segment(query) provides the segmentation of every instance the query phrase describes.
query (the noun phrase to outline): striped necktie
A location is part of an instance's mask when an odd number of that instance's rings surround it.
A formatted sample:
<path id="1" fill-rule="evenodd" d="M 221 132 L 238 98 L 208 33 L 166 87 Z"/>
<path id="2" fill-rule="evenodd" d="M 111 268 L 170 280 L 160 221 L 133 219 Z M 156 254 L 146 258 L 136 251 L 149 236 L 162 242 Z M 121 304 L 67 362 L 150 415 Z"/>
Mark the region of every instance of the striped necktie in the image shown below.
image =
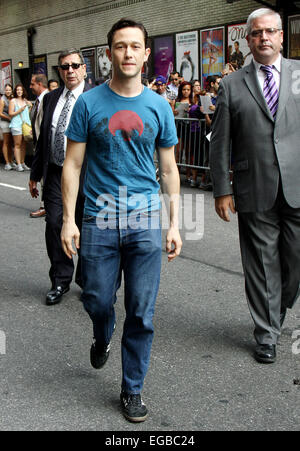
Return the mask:
<path id="1" fill-rule="evenodd" d="M 261 65 L 260 69 L 264 71 L 266 75 L 264 82 L 263 88 L 263 92 L 267 103 L 269 107 L 270 111 L 274 118 L 275 118 L 278 106 L 279 93 L 276 84 L 272 69 L 275 66 L 265 65 Z"/>

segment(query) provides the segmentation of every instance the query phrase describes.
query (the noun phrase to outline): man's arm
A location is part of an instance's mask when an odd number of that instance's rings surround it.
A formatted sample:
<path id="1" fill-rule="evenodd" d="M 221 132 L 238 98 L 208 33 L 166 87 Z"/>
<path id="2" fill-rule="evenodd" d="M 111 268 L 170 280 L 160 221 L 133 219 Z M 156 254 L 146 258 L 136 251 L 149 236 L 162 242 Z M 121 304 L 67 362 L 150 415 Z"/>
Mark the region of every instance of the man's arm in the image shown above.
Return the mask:
<path id="1" fill-rule="evenodd" d="M 75 222 L 75 213 L 76 203 L 79 187 L 79 182 L 81 169 L 85 155 L 86 143 L 79 143 L 68 139 L 67 151 L 62 174 L 62 188 L 63 210 L 63 225 L 61 233 L 62 246 L 64 251 L 69 258 L 76 254 L 76 252 L 72 245 L 73 239 L 76 249 L 79 249 L 79 242 L 80 234 Z"/>
<path id="2" fill-rule="evenodd" d="M 210 166 L 214 192 L 215 202 L 215 208 L 217 213 L 223 220 L 228 222 L 230 221 L 229 210 L 235 214 L 235 210 L 233 198 L 233 191 L 229 176 L 230 164 L 231 134 L 231 118 L 229 104 L 229 98 L 226 83 L 222 82 L 218 92 L 218 99 L 216 111 L 214 114 L 212 125 L 212 135 L 210 145 Z"/>
<path id="3" fill-rule="evenodd" d="M 170 223 L 166 241 L 166 251 L 168 254 L 168 260 L 170 261 L 177 257 L 181 253 L 182 242 L 179 231 L 179 206 L 180 184 L 179 174 L 174 155 L 174 147 L 170 148 L 159 148 L 159 163 L 162 192 L 168 196 L 168 200 L 170 213 Z"/>

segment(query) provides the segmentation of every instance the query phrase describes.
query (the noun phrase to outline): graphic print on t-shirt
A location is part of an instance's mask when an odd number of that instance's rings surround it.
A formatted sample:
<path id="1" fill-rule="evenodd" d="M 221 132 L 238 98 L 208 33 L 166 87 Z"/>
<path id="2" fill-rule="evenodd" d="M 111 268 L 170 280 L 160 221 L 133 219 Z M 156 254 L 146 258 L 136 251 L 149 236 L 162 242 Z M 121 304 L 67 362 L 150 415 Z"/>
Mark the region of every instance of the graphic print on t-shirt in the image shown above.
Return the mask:
<path id="1" fill-rule="evenodd" d="M 138 114 L 132 111 L 127 110 L 119 111 L 112 116 L 109 122 L 109 130 L 113 136 L 116 136 L 116 131 L 120 130 L 125 142 L 126 141 L 131 141 L 132 135 L 135 129 L 141 137 L 144 129 L 143 123 Z"/>
<path id="2" fill-rule="evenodd" d="M 100 121 L 92 132 L 93 137 L 97 143 L 100 151 L 99 157 L 104 159 L 111 169 L 119 170 L 123 166 L 122 162 L 127 161 L 126 167 L 130 167 L 129 160 L 136 166 L 141 167 L 145 158 L 147 158 L 147 148 L 154 137 L 154 131 L 150 125 L 146 123 L 145 125 L 140 117 L 136 112 L 128 110 L 122 110 L 113 114 L 110 119 L 106 117 Z"/>

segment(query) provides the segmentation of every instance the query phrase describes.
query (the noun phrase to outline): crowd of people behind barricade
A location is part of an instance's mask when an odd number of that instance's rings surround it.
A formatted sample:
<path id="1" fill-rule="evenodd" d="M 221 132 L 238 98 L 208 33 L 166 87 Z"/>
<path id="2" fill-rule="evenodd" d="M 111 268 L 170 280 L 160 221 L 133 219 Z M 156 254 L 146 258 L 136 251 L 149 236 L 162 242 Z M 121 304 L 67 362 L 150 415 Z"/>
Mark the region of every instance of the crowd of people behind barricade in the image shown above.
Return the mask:
<path id="1" fill-rule="evenodd" d="M 182 169 L 185 174 L 185 183 L 194 188 L 198 187 L 204 190 L 212 190 L 212 184 L 210 179 L 209 162 L 209 141 L 205 136 L 209 136 L 213 114 L 215 110 L 217 101 L 219 84 L 222 78 L 235 70 L 232 64 L 227 64 L 224 68 L 221 75 L 211 75 L 207 77 L 205 86 L 201 88 L 201 82 L 197 79 L 190 81 L 185 81 L 179 72 L 175 71 L 171 73 L 168 79 L 161 75 L 143 80 L 145 85 L 167 100 L 171 105 L 176 122 L 178 141 L 175 151 L 176 161 L 178 164 L 179 173 Z M 203 97 L 209 97 L 208 102 L 205 101 L 206 109 L 204 105 Z M 197 181 L 200 174 L 200 182 Z"/>

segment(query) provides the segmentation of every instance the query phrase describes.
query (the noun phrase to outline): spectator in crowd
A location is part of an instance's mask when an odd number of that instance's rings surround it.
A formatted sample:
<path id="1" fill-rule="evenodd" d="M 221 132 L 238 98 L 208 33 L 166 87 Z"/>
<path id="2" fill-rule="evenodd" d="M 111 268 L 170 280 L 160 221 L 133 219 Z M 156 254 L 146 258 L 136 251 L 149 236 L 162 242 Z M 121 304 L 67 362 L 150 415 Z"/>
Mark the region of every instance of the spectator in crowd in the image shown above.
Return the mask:
<path id="1" fill-rule="evenodd" d="M 74 271 L 74 263 L 63 252 L 60 236 L 63 218 L 63 211 L 61 187 L 61 177 L 65 156 L 67 140 L 64 134 L 76 101 L 82 92 L 89 89 L 89 85 L 85 83 L 86 73 L 86 67 L 82 53 L 75 49 L 68 49 L 59 55 L 58 61 L 60 77 L 64 81 L 64 86 L 48 93 L 43 99 L 43 118 L 34 156 L 30 176 L 29 187 L 32 197 L 36 198 L 38 194 L 37 183 L 43 178 L 44 183 L 43 192 L 43 199 L 45 203 L 46 215 L 46 230 L 45 234 L 47 251 L 50 262 L 50 268 L 49 275 L 52 287 L 46 296 L 46 305 L 52 306 L 61 302 L 63 295 L 69 291 Z M 81 183 L 76 209 L 76 219 L 79 229 L 81 228 L 84 199 Z M 81 287 L 81 261 L 79 256 L 75 277 L 76 283 Z M 85 167 L 83 167 L 81 182 L 83 181 Z"/>
<path id="2" fill-rule="evenodd" d="M 192 104 L 189 109 L 189 119 L 198 119 L 198 121 L 192 121 L 190 125 L 189 155 L 190 160 L 190 164 L 193 164 L 195 166 L 204 166 L 205 150 L 205 144 L 206 126 L 210 128 L 211 120 L 208 114 L 204 114 L 200 102 L 200 94 L 194 94 Z M 198 185 L 197 179 L 198 175 L 198 168 L 191 168 L 192 176 L 190 180 L 190 186 L 195 189 Z M 205 125 L 201 120 L 201 124 L 199 120 L 205 119 Z"/>
<path id="3" fill-rule="evenodd" d="M 74 221 L 74 208 L 80 168 L 86 151 L 88 161 L 85 185 L 86 201 L 81 243 L 82 254 L 83 290 L 82 298 L 93 323 L 95 343 L 91 347 L 90 357 L 92 366 L 98 370 L 107 362 L 115 321 L 114 304 L 124 271 L 126 319 L 124 323 L 122 341 L 122 389 L 120 398 L 123 414 L 128 421 L 143 422 L 147 416 L 147 408 L 140 397 L 149 363 L 154 330 L 153 325 L 153 313 L 159 284 L 161 260 L 161 230 L 155 218 L 159 219 L 158 191 L 158 186 L 153 169 L 153 150 L 158 144 L 162 179 L 162 189 L 172 200 L 173 205 L 170 216 L 171 226 L 167 233 L 167 251 L 170 262 L 180 253 L 181 241 L 178 229 L 178 212 L 179 178 L 174 156 L 173 147 L 177 140 L 172 111 L 164 100 L 141 85 L 141 70 L 150 53 L 150 49 L 146 47 L 147 35 L 143 25 L 124 18 L 114 25 L 108 35 L 109 53 L 113 69 L 111 83 L 97 87 L 93 93 L 84 93 L 76 103 L 67 133 L 69 139 L 66 162 L 63 172 L 64 223 L 62 233 L 62 240 L 66 254 L 71 258 L 74 253 L 72 245 L 73 238 L 78 248 L 79 232 Z M 139 205 L 137 212 L 132 203 L 134 197 Z M 108 198 L 114 199 L 116 203 L 111 202 L 105 207 Z M 99 154 L 99 145 L 103 152 Z"/>
<path id="4" fill-rule="evenodd" d="M 254 334 L 256 342 L 254 357 L 260 363 L 274 363 L 276 359 L 276 347 L 287 311 L 293 307 L 300 294 L 300 188 L 299 180 L 300 166 L 299 142 L 300 138 L 299 118 L 300 104 L 300 95 L 295 76 L 300 70 L 300 62 L 296 60 L 287 60 L 280 55 L 283 41 L 282 21 L 280 15 L 271 9 L 261 8 L 251 13 L 247 22 L 247 41 L 253 56 L 253 62 L 221 81 L 216 111 L 214 115 L 211 145 L 211 167 L 213 179 L 216 212 L 225 221 L 230 221 L 230 212 L 238 212 L 240 244 L 248 305 L 255 325 Z M 229 169 L 231 151 L 233 156 L 233 186 L 230 182 Z"/>
<path id="5" fill-rule="evenodd" d="M 211 97 L 211 100 L 212 106 L 210 107 L 211 111 L 215 111 L 218 95 L 219 86 L 222 78 L 218 75 L 212 75 L 207 77 L 207 80 L 208 92 Z"/>
<path id="6" fill-rule="evenodd" d="M 157 75 L 155 82 L 156 90 L 157 94 L 168 100 L 167 94 L 166 90 L 167 82 L 166 78 L 160 75 L 158 77 Z"/>
<path id="7" fill-rule="evenodd" d="M 193 97 L 192 84 L 189 82 L 184 82 L 180 84 L 178 92 L 178 97 L 171 102 L 173 113 L 176 118 L 180 120 L 176 122 L 177 129 L 178 143 L 175 149 L 175 158 L 177 163 L 181 162 L 183 149 L 185 150 L 186 164 L 189 164 L 189 122 L 181 120 L 187 118 L 189 109 L 193 102 Z M 189 183 L 190 181 L 190 168 L 186 168 L 186 182 Z"/>
<path id="8" fill-rule="evenodd" d="M 13 161 L 13 155 L 12 138 L 11 131 L 9 126 L 10 122 L 9 109 L 9 103 L 11 99 L 12 101 L 13 95 L 13 88 L 11 84 L 5 84 L 5 92 L 0 101 L 0 123 L 1 129 L 3 136 L 3 141 L 2 150 L 5 161 L 5 165 L 4 170 L 8 171 L 16 168 L 16 164 Z"/>
<path id="9" fill-rule="evenodd" d="M 48 82 L 48 91 L 52 91 L 58 88 L 59 88 L 59 84 L 57 80 L 53 79 L 50 79 Z"/>
<path id="10" fill-rule="evenodd" d="M 43 98 L 49 91 L 47 88 L 48 84 L 46 75 L 42 74 L 33 74 L 31 80 L 30 88 L 32 92 L 37 98 L 31 111 L 30 116 L 32 125 L 33 143 L 35 149 L 40 132 L 40 128 L 42 120 L 43 114 Z M 39 209 L 30 213 L 30 218 L 37 218 L 45 216 L 46 212 L 44 205 L 44 201 L 41 199 Z M 43 182 L 41 178 L 41 192 L 43 188 Z"/>
<path id="11" fill-rule="evenodd" d="M 169 83 L 167 86 L 167 97 L 170 99 L 168 100 L 173 100 L 177 98 L 178 96 L 178 91 L 180 83 L 180 76 L 179 72 L 172 72 L 170 75 L 169 79 Z"/>
<path id="12" fill-rule="evenodd" d="M 14 145 L 14 153 L 17 166 L 16 168 L 17 172 L 30 171 L 30 168 L 25 164 L 26 148 L 26 143 L 23 136 L 22 131 L 22 126 L 23 122 L 24 122 L 30 125 L 31 123 L 29 113 L 32 105 L 27 99 L 27 92 L 22 84 L 17 84 L 14 89 L 13 94 L 13 99 L 10 100 L 9 105 L 9 115 L 11 119 L 9 126 L 13 137 Z"/>

